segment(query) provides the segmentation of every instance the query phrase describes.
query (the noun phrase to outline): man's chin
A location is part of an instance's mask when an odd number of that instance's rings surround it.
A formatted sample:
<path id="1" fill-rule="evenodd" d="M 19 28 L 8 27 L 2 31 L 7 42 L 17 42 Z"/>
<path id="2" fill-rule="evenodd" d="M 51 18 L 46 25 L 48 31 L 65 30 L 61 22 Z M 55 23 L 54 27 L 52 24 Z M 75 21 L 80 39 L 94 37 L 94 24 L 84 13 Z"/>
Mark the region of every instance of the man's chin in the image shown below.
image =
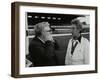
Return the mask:
<path id="1" fill-rule="evenodd" d="M 72 35 L 73 39 L 77 39 L 77 36 L 73 36 Z"/>

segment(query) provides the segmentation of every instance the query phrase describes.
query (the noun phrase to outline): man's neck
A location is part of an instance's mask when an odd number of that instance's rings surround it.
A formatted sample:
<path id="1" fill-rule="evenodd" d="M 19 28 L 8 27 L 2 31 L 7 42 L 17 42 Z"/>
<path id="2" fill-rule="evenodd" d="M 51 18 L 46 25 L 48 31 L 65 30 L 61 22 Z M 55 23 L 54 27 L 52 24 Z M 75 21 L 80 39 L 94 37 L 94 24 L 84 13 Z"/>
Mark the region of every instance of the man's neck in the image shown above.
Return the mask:
<path id="1" fill-rule="evenodd" d="M 73 37 L 74 40 L 79 40 L 77 41 L 81 42 L 81 35 L 80 35 L 76 37 Z"/>

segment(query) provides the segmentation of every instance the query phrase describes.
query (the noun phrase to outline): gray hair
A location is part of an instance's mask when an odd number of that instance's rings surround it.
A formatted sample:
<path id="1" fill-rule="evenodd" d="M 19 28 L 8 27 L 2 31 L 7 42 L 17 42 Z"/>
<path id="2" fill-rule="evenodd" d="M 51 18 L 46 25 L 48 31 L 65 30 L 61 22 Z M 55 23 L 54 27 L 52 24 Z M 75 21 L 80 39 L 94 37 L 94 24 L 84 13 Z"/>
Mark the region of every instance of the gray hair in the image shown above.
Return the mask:
<path id="1" fill-rule="evenodd" d="M 41 32 L 45 29 L 43 28 L 50 25 L 49 24 L 48 22 L 41 22 L 39 23 L 38 23 L 34 26 L 35 36 L 41 36 Z"/>

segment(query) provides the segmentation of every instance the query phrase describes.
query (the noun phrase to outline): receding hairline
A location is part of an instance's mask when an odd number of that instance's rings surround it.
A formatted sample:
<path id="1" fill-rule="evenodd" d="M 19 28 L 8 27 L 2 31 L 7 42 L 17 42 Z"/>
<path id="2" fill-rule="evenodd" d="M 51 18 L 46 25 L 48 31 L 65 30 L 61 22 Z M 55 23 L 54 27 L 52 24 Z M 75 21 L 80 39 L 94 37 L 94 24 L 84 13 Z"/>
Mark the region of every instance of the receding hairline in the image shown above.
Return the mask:
<path id="1" fill-rule="evenodd" d="M 77 29 L 81 29 L 82 31 L 83 27 L 82 28 L 83 25 L 80 21 L 80 20 L 76 18 L 77 19 L 73 19 L 71 22 L 71 25 L 75 25 Z"/>

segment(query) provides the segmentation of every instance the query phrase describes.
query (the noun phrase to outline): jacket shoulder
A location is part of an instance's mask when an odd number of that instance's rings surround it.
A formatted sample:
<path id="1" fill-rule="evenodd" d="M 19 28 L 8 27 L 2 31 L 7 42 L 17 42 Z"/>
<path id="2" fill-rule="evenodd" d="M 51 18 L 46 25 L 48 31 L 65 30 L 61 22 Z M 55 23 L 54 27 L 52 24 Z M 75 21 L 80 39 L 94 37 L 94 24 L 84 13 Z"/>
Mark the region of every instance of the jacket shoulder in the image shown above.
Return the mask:
<path id="1" fill-rule="evenodd" d="M 39 45 L 42 43 L 36 38 L 34 38 L 30 41 L 29 45 L 35 45 L 33 46 Z"/>
<path id="2" fill-rule="evenodd" d="M 82 43 L 88 45 L 89 44 L 89 40 L 87 38 L 83 37 L 82 38 Z"/>

